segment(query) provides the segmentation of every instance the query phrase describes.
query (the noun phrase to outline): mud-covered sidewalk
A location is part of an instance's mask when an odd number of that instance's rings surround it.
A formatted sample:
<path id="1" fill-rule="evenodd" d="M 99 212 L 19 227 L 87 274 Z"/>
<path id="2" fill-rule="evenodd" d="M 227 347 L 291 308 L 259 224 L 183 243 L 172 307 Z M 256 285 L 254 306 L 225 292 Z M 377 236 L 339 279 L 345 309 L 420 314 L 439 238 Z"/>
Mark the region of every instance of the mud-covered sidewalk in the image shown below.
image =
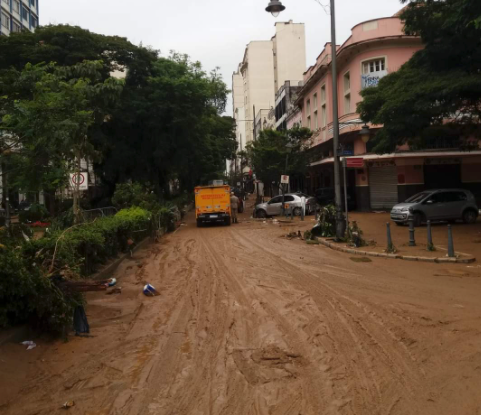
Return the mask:
<path id="1" fill-rule="evenodd" d="M 62 404 L 70 399 L 76 403 L 68 413 L 85 415 L 114 414 L 293 414 L 366 414 L 474 414 L 481 411 L 481 303 L 479 299 L 481 270 L 463 265 L 425 264 L 374 258 L 368 263 L 352 262 L 349 255 L 298 240 L 282 237 L 288 232 L 306 229 L 313 223 L 310 219 L 303 224 L 278 224 L 249 221 L 247 212 L 240 224 L 229 227 L 196 228 L 192 215 L 177 231 L 137 252 L 132 259 L 122 262 L 115 275 L 123 293 L 109 296 L 99 293 L 90 293 L 87 311 L 91 327 L 91 337 L 71 337 L 69 342 L 36 339 L 37 347 L 29 352 L 19 343 L 0 346 L 0 413 L 25 415 L 65 413 Z M 157 297 L 143 297 L 142 287 L 148 281 L 162 293 Z"/>

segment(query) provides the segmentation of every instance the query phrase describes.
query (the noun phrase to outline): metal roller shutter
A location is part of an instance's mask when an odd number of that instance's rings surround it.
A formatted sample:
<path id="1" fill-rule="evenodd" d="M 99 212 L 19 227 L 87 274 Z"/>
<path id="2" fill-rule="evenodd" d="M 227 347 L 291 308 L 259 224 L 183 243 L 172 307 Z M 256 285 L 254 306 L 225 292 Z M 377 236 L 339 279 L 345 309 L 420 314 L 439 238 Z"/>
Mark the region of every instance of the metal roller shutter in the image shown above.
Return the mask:
<path id="1" fill-rule="evenodd" d="M 369 181 L 371 204 L 371 209 L 391 209 L 394 205 L 398 203 L 397 174 L 396 166 L 385 166 L 381 167 L 369 167 Z"/>

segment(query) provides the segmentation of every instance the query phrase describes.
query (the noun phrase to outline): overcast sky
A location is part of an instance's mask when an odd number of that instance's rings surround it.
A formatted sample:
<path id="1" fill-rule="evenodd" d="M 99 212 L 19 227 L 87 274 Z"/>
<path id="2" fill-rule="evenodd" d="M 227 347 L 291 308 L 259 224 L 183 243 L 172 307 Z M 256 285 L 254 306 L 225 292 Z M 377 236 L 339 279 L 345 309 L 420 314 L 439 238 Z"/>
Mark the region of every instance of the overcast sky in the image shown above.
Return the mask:
<path id="1" fill-rule="evenodd" d="M 77 25 L 97 33 L 127 37 L 134 44 L 148 45 L 160 51 L 163 56 L 167 56 L 171 50 L 190 55 L 192 59 L 200 61 L 206 70 L 220 67 L 225 81 L 230 89 L 232 73 L 242 59 L 246 44 L 253 40 L 268 40 L 274 35 L 274 22 L 292 20 L 297 23 L 306 23 L 306 35 L 307 67 L 314 63 L 324 44 L 330 40 L 330 30 L 329 17 L 321 6 L 314 0 L 282 0 L 287 9 L 276 19 L 264 11 L 268 0 L 76 0 L 39 0 L 40 24 L 66 24 Z M 391 16 L 402 7 L 399 0 L 336 0 L 337 43 L 342 44 L 350 34 L 350 29 L 359 22 L 380 17 Z M 226 113 L 232 114 L 230 99 Z M 329 0 L 320 0 L 324 4 L 328 4 Z"/>

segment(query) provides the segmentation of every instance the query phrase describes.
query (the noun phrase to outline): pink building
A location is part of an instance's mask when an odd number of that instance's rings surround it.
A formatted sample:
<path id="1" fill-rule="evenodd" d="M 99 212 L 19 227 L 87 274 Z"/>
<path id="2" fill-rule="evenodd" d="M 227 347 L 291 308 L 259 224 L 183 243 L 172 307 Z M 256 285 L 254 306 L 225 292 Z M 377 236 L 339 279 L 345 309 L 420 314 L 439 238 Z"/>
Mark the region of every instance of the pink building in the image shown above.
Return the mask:
<path id="1" fill-rule="evenodd" d="M 417 51 L 423 48 L 420 38 L 404 35 L 402 22 L 397 16 L 361 22 L 352 29 L 352 34 L 342 46 L 337 46 L 340 137 L 342 153 L 345 157 L 363 158 L 363 168 L 348 169 L 348 191 L 358 210 L 386 209 L 425 188 L 460 187 L 471 189 L 475 193 L 481 192 L 481 174 L 477 173 L 481 165 L 481 151 L 460 152 L 457 143 L 433 143 L 433 147 L 414 152 L 405 147 L 392 154 L 379 155 L 370 153 L 370 142 L 362 139 L 359 132 L 363 124 L 356 112 L 356 106 L 361 99 L 360 92 L 364 87 L 377 85 L 380 79 L 389 73 L 398 70 Z M 296 103 L 302 110 L 302 124 L 314 131 L 312 147 L 318 157 L 311 165 L 310 171 L 302 187 L 312 193 L 320 187 L 333 187 L 333 173 L 332 140 L 333 136 L 331 59 L 333 47 L 328 43 L 313 65 L 304 73 L 304 86 L 299 93 Z M 382 127 L 369 125 L 371 133 Z"/>

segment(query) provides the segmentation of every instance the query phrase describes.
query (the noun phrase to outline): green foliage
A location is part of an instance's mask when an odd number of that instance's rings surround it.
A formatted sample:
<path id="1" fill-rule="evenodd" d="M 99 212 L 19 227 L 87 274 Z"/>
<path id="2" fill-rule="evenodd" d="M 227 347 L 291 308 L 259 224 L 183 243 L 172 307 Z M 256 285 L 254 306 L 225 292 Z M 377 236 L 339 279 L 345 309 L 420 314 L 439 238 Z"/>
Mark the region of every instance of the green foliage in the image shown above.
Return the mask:
<path id="1" fill-rule="evenodd" d="M 150 190 L 149 187 L 144 186 L 139 183 L 124 183 L 122 184 L 117 184 L 112 200 L 113 205 L 118 208 L 125 208 L 133 206 L 141 207 L 147 210 L 153 210 L 158 206 L 159 202 L 158 196 L 154 194 L 153 190 Z"/>
<path id="2" fill-rule="evenodd" d="M 253 166 L 259 179 L 266 183 L 272 183 L 279 184 L 281 175 L 286 174 L 293 176 L 303 177 L 307 168 L 309 162 L 309 158 L 306 151 L 308 148 L 308 141 L 312 134 L 311 131 L 305 128 L 297 128 L 287 131 L 265 130 L 261 131 L 259 138 L 248 145 L 247 150 L 247 155 Z M 291 152 L 288 155 L 287 144 L 293 145 Z M 288 156 L 288 162 L 287 171 L 285 171 L 286 156 Z"/>
<path id="3" fill-rule="evenodd" d="M 334 237 L 336 234 L 336 207 L 333 205 L 328 205 L 321 208 L 319 216 L 319 223 L 321 230 L 321 237 Z"/>
<path id="4" fill-rule="evenodd" d="M 481 14 L 481 3 L 477 0 L 412 0 L 400 17 L 404 20 L 406 34 L 421 36 L 425 48 L 414 55 L 399 71 L 392 73 L 380 80 L 378 87 L 368 88 L 361 92 L 363 100 L 357 107 L 362 119 L 385 127 L 376 134 L 374 151 L 381 153 L 393 151 L 397 146 L 407 143 L 414 147 L 422 147 L 427 140 L 445 139 L 453 136 L 460 137 L 481 137 L 479 123 L 481 111 L 481 28 L 477 23 Z M 472 149 L 472 142 L 461 141 L 460 146 L 467 150 Z"/>
<path id="5" fill-rule="evenodd" d="M 57 272 L 66 269 L 70 272 L 84 276 L 91 274 L 102 264 L 120 252 L 124 252 L 129 248 L 128 240 L 139 241 L 148 234 L 151 226 L 151 214 L 147 211 L 138 207 L 120 210 L 115 216 L 100 218 L 90 223 L 74 226 L 66 230 L 55 230 L 45 237 L 24 246 L 24 253 L 39 265 L 45 268 L 50 268 L 55 250 L 57 246 L 54 268 Z"/>
<path id="6" fill-rule="evenodd" d="M 37 203 L 32 204 L 28 210 L 22 211 L 19 214 L 19 218 L 21 223 L 29 222 L 44 221 L 49 218 L 49 213 L 45 206 Z"/>
<path id="7" fill-rule="evenodd" d="M 367 245 L 366 241 L 363 238 L 363 232 L 359 227 L 357 221 L 352 221 L 351 223 L 350 221 L 347 231 L 347 241 L 353 244 L 357 247 L 361 247 Z"/>
<path id="8" fill-rule="evenodd" d="M 81 295 L 74 295 L 67 297 L 61 292 L 52 279 L 45 276 L 40 268 L 30 264 L 23 255 L 22 250 L 12 247 L 6 248 L 0 248 L 0 327 L 6 327 L 27 321 L 35 327 L 60 334 L 64 333 L 65 329 L 71 326 L 74 307 L 82 301 Z"/>

